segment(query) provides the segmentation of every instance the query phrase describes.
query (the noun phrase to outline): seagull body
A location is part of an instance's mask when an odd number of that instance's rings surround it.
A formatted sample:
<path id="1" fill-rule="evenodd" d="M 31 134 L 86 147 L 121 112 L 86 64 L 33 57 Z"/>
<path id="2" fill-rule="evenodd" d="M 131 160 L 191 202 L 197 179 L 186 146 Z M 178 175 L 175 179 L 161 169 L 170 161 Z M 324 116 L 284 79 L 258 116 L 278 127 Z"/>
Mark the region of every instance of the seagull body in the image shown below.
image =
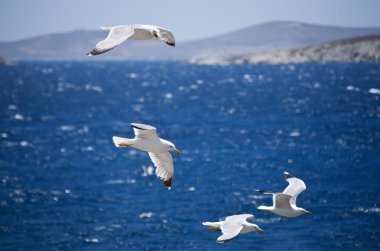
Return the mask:
<path id="1" fill-rule="evenodd" d="M 147 151 L 152 161 L 156 167 L 156 172 L 157 177 L 161 179 L 165 186 L 169 189 L 171 188 L 173 180 L 174 170 L 173 160 L 171 155 L 168 151 L 173 151 L 178 154 L 182 153 L 177 149 L 176 149 L 175 145 L 169 141 L 159 138 L 156 132 L 156 128 L 152 126 L 148 125 L 141 124 L 135 123 L 130 124 L 133 129 L 135 134 L 135 138 L 131 139 L 114 136 L 113 141 L 116 147 L 132 147 L 143 151 Z"/>
<path id="2" fill-rule="evenodd" d="M 134 24 L 136 25 L 123 25 L 112 27 L 99 27 L 103 30 L 108 30 L 109 32 L 108 36 L 103 40 L 97 43 L 95 47 L 86 55 L 92 56 L 104 53 L 114 48 L 122 43 L 128 39 L 133 40 L 146 40 L 154 38 L 164 41 L 167 44 L 174 47 L 175 45 L 175 41 L 174 37 L 170 31 L 164 28 L 152 25 Z"/>
<path id="3" fill-rule="evenodd" d="M 255 224 L 248 222 L 247 223 L 247 219 L 251 219 L 255 216 L 251 214 L 241 214 L 237 215 L 229 216 L 223 221 L 215 222 L 203 222 L 202 225 L 209 226 L 208 230 L 212 231 L 216 230 L 221 229 L 223 234 L 217 240 L 217 242 L 222 243 L 226 241 L 230 240 L 235 237 L 239 234 L 248 233 L 253 231 L 257 231 L 261 233 L 265 232 Z"/>
<path id="4" fill-rule="evenodd" d="M 299 194 L 306 189 L 305 183 L 300 179 L 295 177 L 288 172 L 284 172 L 284 175 L 289 184 L 286 188 L 282 193 L 278 193 L 268 192 L 260 190 L 255 190 L 258 192 L 264 194 L 273 194 L 273 206 L 259 206 L 258 208 L 259 210 L 268 211 L 284 217 L 296 217 L 305 214 L 311 214 L 311 212 L 304 209 L 296 206 L 296 199 Z"/>

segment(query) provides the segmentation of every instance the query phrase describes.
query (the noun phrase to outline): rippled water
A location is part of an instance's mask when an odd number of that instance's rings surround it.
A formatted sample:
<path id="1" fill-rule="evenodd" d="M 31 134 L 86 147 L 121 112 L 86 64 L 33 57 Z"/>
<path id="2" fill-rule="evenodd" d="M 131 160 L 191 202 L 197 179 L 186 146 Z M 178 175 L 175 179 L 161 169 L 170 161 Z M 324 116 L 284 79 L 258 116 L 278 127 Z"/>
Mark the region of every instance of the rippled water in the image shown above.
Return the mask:
<path id="1" fill-rule="evenodd" d="M 180 63 L 47 63 L 22 63 L 15 66 L 0 66 L 0 157 L 0 250 L 296 250 L 378 250 L 380 246 L 379 222 L 380 218 L 379 168 L 380 160 L 380 66 L 376 64 L 322 64 L 280 65 L 196 66 Z M 184 152 L 181 156 L 175 156 L 175 178 L 172 190 L 168 191 L 150 170 L 152 165 L 147 154 L 136 150 L 115 148 L 111 139 L 113 135 L 133 137 L 133 130 L 126 125 L 131 121 L 156 125 L 160 136 L 173 142 Z M 256 210 L 257 205 L 270 205 L 272 198 L 254 193 L 255 188 L 281 191 L 287 184 L 282 175 L 283 170 L 290 172 L 306 181 L 308 189 L 297 199 L 299 205 L 313 212 L 309 215 L 288 219 Z M 201 225 L 201 221 L 214 221 L 229 215 L 249 212 L 256 215 L 254 221 L 265 230 L 265 234 L 253 233 L 242 235 L 224 245 L 216 243 L 218 232 L 209 232 Z"/>

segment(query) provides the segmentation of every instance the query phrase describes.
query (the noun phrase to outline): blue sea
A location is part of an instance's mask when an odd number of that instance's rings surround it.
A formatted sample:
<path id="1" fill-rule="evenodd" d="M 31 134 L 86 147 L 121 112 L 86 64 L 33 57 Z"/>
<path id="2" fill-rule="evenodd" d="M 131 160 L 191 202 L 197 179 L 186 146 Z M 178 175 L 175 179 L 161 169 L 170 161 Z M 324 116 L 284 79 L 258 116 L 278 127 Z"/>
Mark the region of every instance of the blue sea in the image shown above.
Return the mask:
<path id="1" fill-rule="evenodd" d="M 380 250 L 380 64 L 309 64 L 200 66 L 176 62 L 26 62 L 0 67 L 0 250 L 232 250 Z M 173 142 L 183 153 L 174 156 L 175 172 L 173 187 L 169 192 L 156 177 L 143 171 L 153 166 L 147 154 L 131 148 L 115 148 L 111 136 L 134 137 L 129 122 L 138 122 L 156 126 L 160 136 Z M 285 170 L 306 181 L 307 189 L 297 198 L 297 204 L 313 213 L 295 218 L 284 218 L 255 209 L 260 205 L 271 205 L 271 196 L 256 194 L 255 189 L 282 191 L 288 184 L 282 175 Z M 209 232 L 201 223 L 205 221 L 216 221 L 231 214 L 250 213 L 256 215 L 252 221 L 266 231 L 263 235 L 257 232 L 241 235 L 224 244 L 215 243 L 220 232 Z"/>

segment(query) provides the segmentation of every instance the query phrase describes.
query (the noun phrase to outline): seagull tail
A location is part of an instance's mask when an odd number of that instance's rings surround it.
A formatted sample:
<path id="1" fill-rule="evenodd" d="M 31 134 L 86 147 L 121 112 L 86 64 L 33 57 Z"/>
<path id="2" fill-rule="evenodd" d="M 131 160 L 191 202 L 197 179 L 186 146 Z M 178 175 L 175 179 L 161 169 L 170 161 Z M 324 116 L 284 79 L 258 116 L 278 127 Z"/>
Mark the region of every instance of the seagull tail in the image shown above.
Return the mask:
<path id="1" fill-rule="evenodd" d="M 114 144 L 115 144 L 116 147 L 126 147 L 130 146 L 134 143 L 134 139 L 130 139 L 114 136 L 112 139 Z"/>

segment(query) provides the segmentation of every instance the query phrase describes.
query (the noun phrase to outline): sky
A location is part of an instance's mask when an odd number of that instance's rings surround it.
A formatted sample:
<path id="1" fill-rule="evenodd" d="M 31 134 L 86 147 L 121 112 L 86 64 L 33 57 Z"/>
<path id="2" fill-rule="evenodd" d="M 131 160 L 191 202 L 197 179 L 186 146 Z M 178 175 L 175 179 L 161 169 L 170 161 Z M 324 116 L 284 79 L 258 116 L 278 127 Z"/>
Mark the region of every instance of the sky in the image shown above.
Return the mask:
<path id="1" fill-rule="evenodd" d="M 100 0 L 0 0 L 0 41 L 13 41 L 44 34 L 65 32 L 80 29 L 96 29 L 100 26 L 114 26 L 124 24 L 153 24 L 170 29 L 175 35 L 177 41 L 193 40 L 222 34 L 253 25 L 271 21 L 285 20 L 290 21 L 296 21 L 319 24 L 352 27 L 380 27 L 380 0 L 261 0 Z"/>

